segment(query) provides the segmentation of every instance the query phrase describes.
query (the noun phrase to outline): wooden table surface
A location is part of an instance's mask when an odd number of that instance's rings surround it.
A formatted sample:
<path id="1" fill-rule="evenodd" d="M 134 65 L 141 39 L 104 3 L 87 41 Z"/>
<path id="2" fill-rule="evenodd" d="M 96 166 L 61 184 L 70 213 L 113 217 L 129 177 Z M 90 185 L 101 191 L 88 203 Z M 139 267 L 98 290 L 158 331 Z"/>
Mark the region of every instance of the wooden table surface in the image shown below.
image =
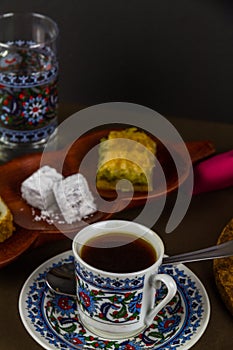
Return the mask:
<path id="1" fill-rule="evenodd" d="M 193 250 L 215 244 L 223 228 L 233 216 L 233 187 L 209 193 L 203 193 L 193 197 L 189 208 L 184 218 L 177 228 L 171 234 L 163 233 L 165 228 L 175 195 L 171 194 L 167 200 L 165 208 L 154 228 L 161 236 L 164 241 L 167 253 L 171 255 L 183 251 Z M 18 300 L 21 289 L 28 276 L 42 263 L 61 252 L 71 249 L 71 240 L 65 238 L 27 251 L 14 262 L 0 270 L 0 350 L 7 350 L 38 350 L 42 348 L 30 336 L 25 329 L 20 319 L 18 309 Z M 209 296 L 211 307 L 210 321 L 204 334 L 192 349 L 197 350 L 209 349 L 214 350 L 224 350 L 231 349 L 233 345 L 233 317 L 226 308 L 216 288 L 213 271 L 213 262 L 208 261 L 187 264 L 203 283 Z M 198 140 L 213 140 L 218 153 L 233 149 L 233 125 L 221 123 L 179 119 L 179 118 L 169 118 L 185 141 Z M 115 214 L 115 218 L 131 219 L 135 216 L 137 209 L 130 209 L 121 213 Z M 63 106 L 60 111 L 61 118 L 65 118 L 77 110 L 76 106 Z M 153 216 L 153 203 L 148 214 Z"/>

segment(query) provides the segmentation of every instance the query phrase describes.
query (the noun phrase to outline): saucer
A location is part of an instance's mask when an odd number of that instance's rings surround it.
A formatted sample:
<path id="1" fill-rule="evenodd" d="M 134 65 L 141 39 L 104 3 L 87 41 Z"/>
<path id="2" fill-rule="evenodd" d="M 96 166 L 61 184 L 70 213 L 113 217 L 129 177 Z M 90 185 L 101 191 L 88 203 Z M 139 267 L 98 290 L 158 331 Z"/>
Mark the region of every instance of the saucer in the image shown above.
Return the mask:
<path id="1" fill-rule="evenodd" d="M 167 273 L 173 277 L 177 284 L 178 290 L 171 302 L 164 307 L 154 319 L 152 324 L 139 335 L 128 339 L 120 340 L 105 339 L 97 336 L 86 329 L 80 322 L 75 299 L 70 297 L 51 293 L 45 282 L 45 277 L 48 269 L 73 260 L 72 250 L 58 255 L 44 263 L 34 271 L 25 283 L 21 291 L 19 299 L 19 310 L 22 322 L 29 333 L 34 339 L 38 343 L 44 348 L 48 350 L 59 349 L 65 350 L 84 349 L 92 350 L 96 349 L 117 350 L 124 350 L 128 349 L 135 350 L 156 349 L 165 350 L 176 349 L 185 350 L 190 349 L 200 338 L 207 327 L 210 315 L 210 305 L 207 293 L 204 287 L 198 278 L 185 266 L 181 264 L 177 265 L 165 265 L 161 267 L 160 272 Z M 157 298 L 161 298 L 163 293 L 159 291 Z"/>

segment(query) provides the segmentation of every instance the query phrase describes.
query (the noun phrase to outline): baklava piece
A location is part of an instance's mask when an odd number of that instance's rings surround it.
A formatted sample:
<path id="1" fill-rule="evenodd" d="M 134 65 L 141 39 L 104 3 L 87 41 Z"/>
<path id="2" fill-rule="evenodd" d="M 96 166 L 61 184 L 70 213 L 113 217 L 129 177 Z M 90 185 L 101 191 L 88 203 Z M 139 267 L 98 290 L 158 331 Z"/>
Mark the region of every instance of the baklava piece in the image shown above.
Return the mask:
<path id="1" fill-rule="evenodd" d="M 107 138 L 101 140 L 99 148 L 99 159 L 96 180 L 97 189 L 102 190 L 114 190 L 119 189 L 123 191 L 130 191 L 133 187 L 135 191 L 153 191 L 153 169 L 155 165 L 156 149 L 156 142 L 151 139 L 146 133 L 135 128 L 128 128 L 128 129 L 112 131 L 109 134 Z M 120 180 L 129 180 L 127 181 L 119 181 Z"/>
<path id="2" fill-rule="evenodd" d="M 1 197 L 0 198 L 0 243 L 4 242 L 7 239 L 12 236 L 14 229 L 13 221 L 13 217 L 11 212 Z"/>

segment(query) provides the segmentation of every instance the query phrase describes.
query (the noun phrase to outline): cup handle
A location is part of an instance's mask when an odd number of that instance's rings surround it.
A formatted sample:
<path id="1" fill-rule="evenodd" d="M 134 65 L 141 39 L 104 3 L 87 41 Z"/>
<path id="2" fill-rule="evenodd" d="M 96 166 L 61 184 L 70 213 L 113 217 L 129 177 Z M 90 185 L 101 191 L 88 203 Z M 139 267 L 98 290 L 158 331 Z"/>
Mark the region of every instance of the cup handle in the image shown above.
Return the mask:
<path id="1" fill-rule="evenodd" d="M 154 318 L 158 313 L 175 295 L 177 291 L 177 286 L 174 280 L 171 276 L 164 274 L 154 274 L 156 275 L 152 275 L 150 280 L 150 284 L 155 290 L 161 287 L 161 282 L 162 282 L 166 285 L 167 289 L 167 295 L 160 301 L 158 305 L 154 306 L 155 299 L 154 292 L 152 295 L 151 306 L 149 311 L 145 318 L 145 323 L 147 327 L 150 326 L 153 321 Z"/>

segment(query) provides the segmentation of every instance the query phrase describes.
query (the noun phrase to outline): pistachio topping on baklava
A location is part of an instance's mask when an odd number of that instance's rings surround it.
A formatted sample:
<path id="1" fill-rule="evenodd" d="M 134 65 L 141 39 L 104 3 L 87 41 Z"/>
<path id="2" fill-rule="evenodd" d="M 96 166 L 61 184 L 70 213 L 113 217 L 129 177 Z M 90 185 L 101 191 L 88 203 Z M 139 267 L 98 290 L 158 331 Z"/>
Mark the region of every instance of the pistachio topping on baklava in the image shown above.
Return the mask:
<path id="1" fill-rule="evenodd" d="M 119 180 L 128 180 L 128 182 L 121 182 L 120 189 L 124 191 L 130 191 L 133 185 L 134 191 L 149 191 L 153 190 L 153 185 L 152 181 L 153 169 L 155 165 L 156 144 L 144 131 L 140 131 L 136 128 L 130 128 L 122 130 L 116 130 L 110 131 L 107 138 L 101 139 L 99 150 L 99 158 L 97 174 L 97 188 L 101 190 L 115 190 Z M 132 186 L 129 186 L 129 181 Z"/>

